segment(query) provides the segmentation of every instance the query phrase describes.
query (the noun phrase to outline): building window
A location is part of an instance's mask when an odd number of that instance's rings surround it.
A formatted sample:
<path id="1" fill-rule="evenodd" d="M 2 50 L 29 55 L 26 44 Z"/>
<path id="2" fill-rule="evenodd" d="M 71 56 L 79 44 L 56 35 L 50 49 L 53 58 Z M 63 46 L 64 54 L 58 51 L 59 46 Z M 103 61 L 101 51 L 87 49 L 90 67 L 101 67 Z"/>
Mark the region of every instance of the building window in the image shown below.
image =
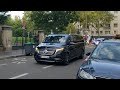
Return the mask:
<path id="1" fill-rule="evenodd" d="M 91 31 L 91 34 L 94 34 L 94 31 Z"/>
<path id="2" fill-rule="evenodd" d="M 110 29 L 110 27 L 111 29 L 110 24 L 106 24 L 105 27 L 105 29 Z"/>
<path id="3" fill-rule="evenodd" d="M 110 31 L 105 31 L 105 34 L 110 34 Z"/>
<path id="4" fill-rule="evenodd" d="M 118 27 L 118 23 L 114 23 L 114 26 L 115 28 Z"/>
<path id="5" fill-rule="evenodd" d="M 114 31 L 114 34 L 116 34 L 116 31 Z"/>
<path id="6" fill-rule="evenodd" d="M 119 11 L 114 11 L 115 14 L 119 13 L 117 12 Z"/>
<path id="7" fill-rule="evenodd" d="M 104 31 L 100 31 L 100 34 L 104 33 L 102 32 Z"/>

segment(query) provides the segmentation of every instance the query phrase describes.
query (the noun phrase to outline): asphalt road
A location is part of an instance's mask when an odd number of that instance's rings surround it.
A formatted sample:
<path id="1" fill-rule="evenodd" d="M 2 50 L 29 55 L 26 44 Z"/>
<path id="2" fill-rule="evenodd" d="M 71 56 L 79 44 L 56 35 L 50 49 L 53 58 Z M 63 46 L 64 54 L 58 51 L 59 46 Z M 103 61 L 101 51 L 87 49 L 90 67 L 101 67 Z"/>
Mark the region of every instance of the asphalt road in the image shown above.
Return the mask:
<path id="1" fill-rule="evenodd" d="M 65 66 L 61 64 L 57 63 L 58 64 L 54 63 L 45 63 L 37 64 L 36 61 L 35 61 L 33 56 L 25 56 L 21 57 L 13 58 L 10 59 L 0 60 L 0 79 L 74 79 L 76 78 L 76 74 L 79 67 L 83 60 L 84 59 L 75 60 L 71 61 L 69 65 Z M 92 46 L 87 46 L 86 49 L 86 53 L 92 51 L 94 47 Z"/>

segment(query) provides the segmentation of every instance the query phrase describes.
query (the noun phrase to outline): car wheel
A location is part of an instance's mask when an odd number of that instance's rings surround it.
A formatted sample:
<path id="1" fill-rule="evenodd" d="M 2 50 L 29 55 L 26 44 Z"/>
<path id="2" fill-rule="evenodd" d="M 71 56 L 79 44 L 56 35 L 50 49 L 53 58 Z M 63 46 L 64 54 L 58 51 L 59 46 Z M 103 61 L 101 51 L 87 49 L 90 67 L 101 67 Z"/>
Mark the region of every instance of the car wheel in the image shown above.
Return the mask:
<path id="1" fill-rule="evenodd" d="M 30 56 L 30 53 L 26 53 L 26 56 Z"/>
<path id="2" fill-rule="evenodd" d="M 67 55 L 69 54 L 65 55 L 64 62 L 63 60 L 64 65 L 68 65 L 69 63 L 69 55 Z"/>

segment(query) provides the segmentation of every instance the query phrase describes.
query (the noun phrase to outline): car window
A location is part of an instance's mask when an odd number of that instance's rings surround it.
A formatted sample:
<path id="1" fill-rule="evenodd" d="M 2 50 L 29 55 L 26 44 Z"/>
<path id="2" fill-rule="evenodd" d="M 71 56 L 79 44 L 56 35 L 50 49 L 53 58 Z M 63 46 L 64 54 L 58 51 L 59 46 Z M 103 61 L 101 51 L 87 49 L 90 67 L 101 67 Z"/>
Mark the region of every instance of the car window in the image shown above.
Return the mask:
<path id="1" fill-rule="evenodd" d="M 65 36 L 50 36 L 46 37 L 43 43 L 65 43 L 66 39 Z"/>
<path id="2" fill-rule="evenodd" d="M 91 56 L 93 59 L 93 57 L 101 60 L 106 60 L 104 59 L 115 61 L 120 61 L 120 44 L 116 43 L 102 43 L 98 45 L 98 46 L 94 51 Z"/>
<path id="3" fill-rule="evenodd" d="M 76 42 L 84 42 L 83 37 L 78 35 L 72 35 L 71 37 L 71 41 Z"/>

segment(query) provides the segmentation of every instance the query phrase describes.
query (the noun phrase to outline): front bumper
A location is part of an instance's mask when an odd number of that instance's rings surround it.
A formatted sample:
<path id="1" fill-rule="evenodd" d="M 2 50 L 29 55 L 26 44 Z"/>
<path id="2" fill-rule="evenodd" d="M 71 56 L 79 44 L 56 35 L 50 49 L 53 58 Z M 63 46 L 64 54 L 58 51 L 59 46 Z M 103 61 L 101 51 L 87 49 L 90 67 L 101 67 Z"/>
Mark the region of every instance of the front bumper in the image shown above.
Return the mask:
<path id="1" fill-rule="evenodd" d="M 62 62 L 62 59 L 61 55 L 57 55 L 56 57 L 56 55 L 52 55 L 48 57 L 50 58 L 41 58 L 42 55 L 41 55 L 37 53 L 35 53 L 34 56 L 35 60 L 38 61 L 51 62 Z"/>

